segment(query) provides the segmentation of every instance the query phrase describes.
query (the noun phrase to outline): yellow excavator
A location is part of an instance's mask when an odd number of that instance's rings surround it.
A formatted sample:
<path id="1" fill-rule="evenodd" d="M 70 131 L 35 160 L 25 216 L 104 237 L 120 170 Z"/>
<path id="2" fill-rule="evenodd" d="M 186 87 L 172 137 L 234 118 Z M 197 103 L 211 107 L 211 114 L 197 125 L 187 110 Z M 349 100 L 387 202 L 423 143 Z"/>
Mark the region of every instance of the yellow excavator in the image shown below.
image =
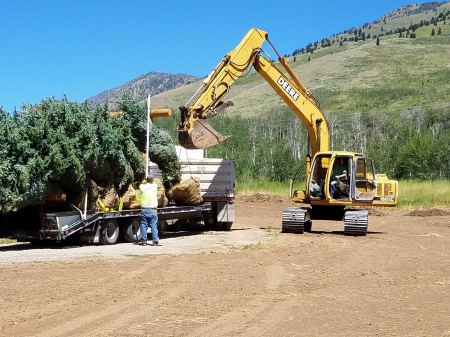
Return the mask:
<path id="1" fill-rule="evenodd" d="M 205 149 L 227 140 L 228 136 L 223 136 L 208 124 L 207 120 L 234 104 L 223 99 L 229 90 L 231 84 L 252 67 L 259 73 L 300 119 L 307 128 L 310 152 L 306 156 L 306 190 L 294 190 L 292 181 L 290 188 L 290 197 L 299 206 L 292 206 L 284 210 L 282 218 L 282 232 L 303 233 L 312 229 L 312 219 L 344 220 L 344 235 L 367 235 L 369 210 L 371 206 L 392 207 L 397 205 L 398 195 L 398 182 L 390 179 L 384 174 L 376 174 L 373 160 L 362 153 L 342 151 L 330 151 L 330 136 L 327 121 L 318 103 L 311 94 L 301 83 L 285 58 L 278 53 L 268 38 L 268 33 L 262 30 L 253 28 L 245 36 L 236 48 L 227 54 L 202 83 L 204 84 L 191 99 L 198 96 L 194 104 L 180 107 L 181 121 L 178 126 L 179 144 L 188 149 Z M 277 56 L 279 65 L 285 69 L 284 73 L 261 48 L 264 42 L 268 43 Z"/>

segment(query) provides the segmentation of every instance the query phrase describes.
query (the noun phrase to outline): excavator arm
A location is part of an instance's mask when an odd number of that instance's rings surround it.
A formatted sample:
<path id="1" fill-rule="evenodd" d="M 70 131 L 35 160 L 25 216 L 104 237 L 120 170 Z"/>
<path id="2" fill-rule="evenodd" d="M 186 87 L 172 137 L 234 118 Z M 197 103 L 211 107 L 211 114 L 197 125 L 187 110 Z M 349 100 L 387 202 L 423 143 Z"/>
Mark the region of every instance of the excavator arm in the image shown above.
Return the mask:
<path id="1" fill-rule="evenodd" d="M 300 82 L 293 71 L 287 63 L 285 58 L 280 56 L 268 39 L 268 34 L 264 31 L 257 29 L 251 29 L 235 49 L 228 53 L 203 82 L 202 91 L 195 103 L 190 106 L 180 106 L 181 122 L 178 127 L 180 145 L 190 149 L 208 148 L 224 141 L 229 138 L 220 134 L 207 123 L 206 119 L 216 115 L 227 107 L 234 104 L 229 101 L 223 101 L 223 97 L 227 94 L 232 83 L 252 67 L 261 75 L 295 113 L 307 128 L 312 155 L 319 151 L 327 151 L 329 147 L 329 134 L 326 120 L 318 104 L 306 88 Z M 280 64 L 287 73 L 283 73 L 273 62 L 263 56 L 261 47 L 266 40 L 277 55 Z"/>
<path id="2" fill-rule="evenodd" d="M 279 56 L 278 60 L 287 72 L 288 76 L 277 67 L 273 61 L 270 61 L 261 55 L 259 55 L 254 62 L 254 68 L 269 84 L 292 110 L 307 128 L 312 155 L 316 153 L 329 150 L 329 135 L 328 126 L 325 117 L 320 109 L 318 103 L 311 94 L 300 82 L 292 70 L 286 62 L 284 57 Z"/>
<path id="3" fill-rule="evenodd" d="M 227 107 L 233 105 L 230 101 L 225 102 L 221 99 L 228 93 L 230 85 L 253 65 L 255 58 L 259 53 L 261 47 L 266 38 L 266 32 L 256 29 L 252 29 L 246 35 L 236 48 L 224 56 L 221 61 L 207 77 L 203 82 L 202 91 L 194 104 L 190 106 L 180 106 L 181 122 L 178 127 L 180 145 L 189 149 L 203 149 L 211 147 L 226 140 L 228 137 L 221 135 L 210 126 L 205 120 L 216 115 Z"/>

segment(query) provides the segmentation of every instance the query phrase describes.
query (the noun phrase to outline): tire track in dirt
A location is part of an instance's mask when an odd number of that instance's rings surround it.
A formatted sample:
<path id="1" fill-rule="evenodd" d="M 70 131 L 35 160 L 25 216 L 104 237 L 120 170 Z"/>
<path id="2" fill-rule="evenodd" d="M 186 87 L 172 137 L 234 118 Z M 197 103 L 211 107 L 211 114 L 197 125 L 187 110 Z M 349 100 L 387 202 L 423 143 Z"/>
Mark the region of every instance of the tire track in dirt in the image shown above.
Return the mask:
<path id="1" fill-rule="evenodd" d="M 258 299 L 249 302 L 244 306 L 235 307 L 232 311 L 218 317 L 213 320 L 213 322 L 207 324 L 195 330 L 188 334 L 189 337 L 206 337 L 213 336 L 217 337 L 224 336 L 239 336 L 238 331 L 241 327 L 245 327 L 251 325 L 255 321 L 255 317 L 259 317 L 263 311 L 267 311 L 268 305 Z"/>
<path id="2" fill-rule="evenodd" d="M 71 319 L 60 325 L 50 324 L 51 328 L 33 335 L 35 337 L 49 337 L 62 336 L 66 337 L 83 335 L 96 336 L 108 336 L 115 332 L 123 330 L 127 326 L 145 316 L 154 314 L 157 309 L 158 304 L 177 297 L 184 290 L 180 289 L 176 292 L 174 288 L 168 295 L 156 301 L 153 301 L 154 306 L 150 307 L 148 303 L 144 298 L 148 296 L 148 292 L 143 285 L 143 292 L 139 292 L 133 291 L 134 295 L 113 305 L 109 305 L 98 310 L 98 306 L 93 307 L 89 312 Z M 122 276 L 119 281 L 113 282 L 102 288 L 102 293 L 106 294 L 111 290 L 116 287 L 118 282 L 125 284 L 138 276 L 149 273 L 157 267 L 158 261 L 154 259 L 145 263 L 141 267 Z M 88 292 L 88 297 L 95 296 L 99 290 L 93 289 Z M 151 295 L 158 295 L 157 292 Z"/>
<path id="3" fill-rule="evenodd" d="M 62 318 L 61 312 L 63 312 L 72 306 L 71 297 L 75 298 L 78 297 L 78 293 L 68 293 L 62 300 L 51 293 L 47 294 L 47 301 L 45 304 L 45 313 L 42 312 L 42 308 L 38 305 L 27 307 L 28 322 L 33 320 L 37 321 L 35 330 L 39 329 L 39 326 L 47 326 L 47 321 L 52 322 L 48 325 L 53 327 L 48 333 L 44 331 L 37 334 L 27 334 L 27 336 L 51 336 L 60 335 L 54 325 L 65 326 L 70 327 L 73 323 L 73 321 L 79 320 L 79 317 L 71 318 L 65 323 L 58 323 Z M 150 261 L 149 263 L 120 277 L 120 282 L 126 283 L 130 280 L 146 272 L 156 262 Z M 99 291 L 98 287 L 94 287 L 86 290 L 83 294 L 83 297 L 89 299 L 94 299 L 99 296 Z M 106 293 L 110 293 L 112 289 L 116 287 L 116 285 L 112 283 L 101 284 L 101 292 Z M 11 317 L 12 320 L 16 321 L 20 321 L 20 317 Z M 67 289 L 61 287 L 58 291 L 67 292 Z M 50 272 L 52 268 L 48 269 L 45 269 L 41 272 Z M 34 269 L 39 269 L 40 264 L 36 264 Z M 14 322 L 10 326 L 14 327 L 15 325 L 20 326 Z M 69 331 L 72 329 L 67 327 L 64 331 Z M 91 308 L 94 308 L 96 304 L 92 304 Z M 79 308 L 79 302 L 75 305 Z M 8 326 L 7 321 L 3 325 Z M 77 315 L 77 311 L 72 314 Z M 74 324 L 74 326 L 78 326 L 80 324 Z"/>
<path id="4" fill-rule="evenodd" d="M 214 321 L 206 325 L 199 328 L 188 334 L 189 337 L 230 336 L 277 336 L 276 327 L 280 322 L 280 312 L 284 313 L 283 317 L 288 317 L 293 311 L 298 302 L 296 298 L 281 298 L 276 294 L 278 289 L 288 284 L 295 276 L 286 272 L 285 268 L 279 262 L 266 267 L 265 274 L 266 291 L 252 300 L 243 305 L 232 308 L 232 311 L 226 313 L 214 319 Z"/>
<path id="5" fill-rule="evenodd" d="M 280 299 L 279 296 L 264 295 L 249 302 L 244 306 L 240 306 L 235 308 L 231 311 L 217 318 L 212 322 L 195 330 L 187 335 L 190 337 L 205 337 L 214 336 L 218 337 L 225 336 L 253 336 L 257 337 L 268 336 L 278 336 L 278 326 L 287 320 L 294 320 L 298 318 L 297 316 L 299 299 L 295 297 L 288 297 Z"/>

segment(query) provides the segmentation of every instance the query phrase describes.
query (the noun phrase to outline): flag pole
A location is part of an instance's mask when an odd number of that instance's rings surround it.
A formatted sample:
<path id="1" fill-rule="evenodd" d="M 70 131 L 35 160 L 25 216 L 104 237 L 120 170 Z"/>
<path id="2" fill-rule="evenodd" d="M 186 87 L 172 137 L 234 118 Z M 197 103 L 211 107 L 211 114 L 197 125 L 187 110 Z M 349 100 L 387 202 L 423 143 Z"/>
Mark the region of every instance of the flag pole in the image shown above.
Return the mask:
<path id="1" fill-rule="evenodd" d="M 148 173 L 149 167 L 149 143 L 150 121 L 151 123 L 150 116 L 151 112 L 150 105 L 150 94 L 148 95 L 147 104 L 147 130 L 146 149 L 146 164 L 145 162 L 146 168 L 146 177 L 148 176 L 149 172 Z"/>

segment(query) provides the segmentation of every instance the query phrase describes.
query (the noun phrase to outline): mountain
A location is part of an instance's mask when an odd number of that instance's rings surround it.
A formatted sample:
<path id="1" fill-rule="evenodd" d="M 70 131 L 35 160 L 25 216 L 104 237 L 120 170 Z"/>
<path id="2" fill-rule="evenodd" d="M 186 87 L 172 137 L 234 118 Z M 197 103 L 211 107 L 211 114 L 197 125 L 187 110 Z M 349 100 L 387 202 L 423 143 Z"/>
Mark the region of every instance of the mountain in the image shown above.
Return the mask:
<path id="1" fill-rule="evenodd" d="M 359 27 L 353 27 L 341 32 L 335 34 L 331 37 L 310 43 L 305 48 L 297 49 L 292 53 L 294 55 L 314 51 L 320 48 L 324 48 L 329 47 L 335 44 L 341 44 L 348 41 L 353 42 L 405 32 L 409 38 L 409 33 L 413 33 L 418 27 L 433 25 L 449 16 L 448 9 L 448 1 L 446 2 L 430 2 L 422 4 L 412 4 L 403 6 L 369 23 L 365 23 Z"/>
<path id="2" fill-rule="evenodd" d="M 166 73 L 150 72 L 126 83 L 118 87 L 104 91 L 95 96 L 88 99 L 87 101 L 89 105 L 96 106 L 108 103 L 111 109 L 115 107 L 115 102 L 121 97 L 123 93 L 127 92 L 131 93 L 142 100 L 146 99 L 149 94 L 153 96 L 163 92 L 183 86 L 199 80 L 200 78 L 184 74 L 170 74 Z"/>
<path id="3" fill-rule="evenodd" d="M 283 55 L 289 55 L 287 61 L 305 87 L 312 91 L 327 116 L 332 116 L 336 113 L 353 114 L 358 112 L 377 111 L 384 114 L 434 107 L 438 105 L 448 106 L 448 94 L 450 90 L 450 67 L 448 61 L 450 53 L 450 2 L 425 4 L 404 6 L 372 22 L 337 33 L 330 37 L 310 44 L 310 48 L 300 48 L 289 54 L 281 50 L 277 51 Z M 234 101 L 234 106 L 227 109 L 229 115 L 237 114 L 250 117 L 267 112 L 274 112 L 286 110 L 286 105 L 261 76 L 252 69 L 247 75 L 236 80 L 224 99 Z M 196 90 L 200 87 L 201 83 L 192 83 L 152 97 L 152 106 L 157 107 L 167 107 L 177 112 L 179 105 L 184 105 Z M 276 49 L 278 41 L 271 41 Z"/>
<path id="4" fill-rule="evenodd" d="M 446 77 L 449 71 L 448 60 L 444 55 L 450 55 L 450 2 L 431 2 L 422 4 L 414 4 L 403 6 L 371 22 L 336 33 L 332 36 L 291 51 L 278 51 L 287 56 L 287 60 L 300 80 L 318 99 L 325 114 L 337 112 L 349 113 L 371 109 L 380 109 L 387 111 L 410 108 L 414 104 L 447 104 L 450 85 Z M 103 92 L 87 100 L 93 105 L 116 101 L 124 91 L 135 93 L 141 100 L 145 99 L 150 91 L 153 108 L 171 108 L 175 113 L 180 105 L 185 105 L 202 84 L 199 78 L 183 74 L 174 75 L 162 73 L 150 72 L 117 88 Z M 226 99 L 232 99 L 236 106 L 228 109 L 229 113 L 252 116 L 264 111 L 285 109 L 285 104 L 261 76 L 252 70 L 245 76 L 238 79 L 231 87 Z M 429 94 L 433 91 L 437 91 L 439 97 L 412 95 L 417 92 Z M 272 41 L 276 48 L 278 41 Z M 405 98 L 397 97 L 406 94 Z"/>

